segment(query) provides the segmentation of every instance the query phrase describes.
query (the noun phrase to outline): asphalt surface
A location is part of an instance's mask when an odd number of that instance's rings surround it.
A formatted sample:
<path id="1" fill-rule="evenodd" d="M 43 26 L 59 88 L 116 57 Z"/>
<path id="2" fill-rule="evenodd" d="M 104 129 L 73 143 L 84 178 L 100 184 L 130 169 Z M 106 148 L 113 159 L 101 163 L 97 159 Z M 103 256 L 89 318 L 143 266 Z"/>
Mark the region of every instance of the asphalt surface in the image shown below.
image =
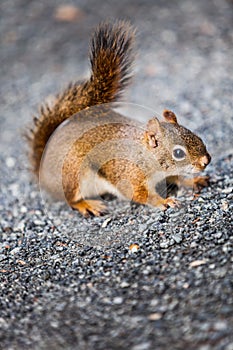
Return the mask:
<path id="1" fill-rule="evenodd" d="M 233 350 L 232 204 L 233 200 L 233 104 L 232 100 L 233 84 L 233 49 L 233 1 L 214 0 L 180 1 L 72 1 L 74 7 L 64 15 L 59 8 L 61 1 L 9 0 L 0 3 L 1 67 L 0 101 L 1 105 L 0 130 L 0 187 L 0 349 L 120 349 L 143 350 L 154 349 Z M 206 171 L 210 176 L 210 185 L 197 197 L 190 191 L 179 191 L 178 196 L 183 206 L 178 209 L 169 209 L 165 212 L 109 198 L 109 213 L 105 217 L 85 219 L 62 204 L 51 205 L 42 198 L 38 187 L 29 176 L 25 144 L 21 136 L 22 131 L 28 126 L 40 103 L 60 91 L 71 80 L 82 78 L 88 75 L 88 40 L 93 27 L 105 19 L 123 18 L 130 20 L 137 29 L 137 58 L 134 81 L 124 99 L 150 108 L 159 113 L 165 108 L 174 109 L 183 125 L 198 133 L 205 141 L 213 161 Z"/>

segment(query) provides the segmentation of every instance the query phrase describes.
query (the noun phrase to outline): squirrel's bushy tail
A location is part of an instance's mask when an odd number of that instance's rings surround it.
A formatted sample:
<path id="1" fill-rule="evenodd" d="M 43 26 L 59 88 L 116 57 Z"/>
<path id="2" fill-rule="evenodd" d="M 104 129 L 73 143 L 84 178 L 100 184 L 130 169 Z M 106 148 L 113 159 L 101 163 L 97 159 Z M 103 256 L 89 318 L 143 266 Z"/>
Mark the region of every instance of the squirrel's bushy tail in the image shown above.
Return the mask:
<path id="1" fill-rule="evenodd" d="M 50 108 L 47 104 L 41 108 L 39 117 L 34 119 L 34 127 L 28 137 L 30 145 L 32 166 L 35 173 L 39 174 L 40 163 L 44 149 L 49 138 L 57 127 L 66 119 L 81 110 L 94 105 L 116 101 L 120 96 L 124 89 L 130 81 L 132 66 L 134 59 L 133 49 L 134 31 L 128 22 L 120 21 L 113 24 L 109 23 L 102 23 L 95 31 L 91 40 L 90 55 L 90 61 L 92 70 L 91 75 L 89 80 L 72 84 L 60 95 L 58 96 L 54 105 Z"/>
<path id="2" fill-rule="evenodd" d="M 91 78 L 89 84 L 92 90 L 90 96 L 92 104 L 97 104 L 105 102 L 110 102 L 116 100 L 120 95 L 129 82 L 131 75 L 132 64 L 134 60 L 133 49 L 134 31 L 130 25 L 126 22 L 118 22 L 112 25 L 106 23 L 100 24 L 93 36 L 91 43 L 91 48 L 90 57 L 92 72 Z"/>

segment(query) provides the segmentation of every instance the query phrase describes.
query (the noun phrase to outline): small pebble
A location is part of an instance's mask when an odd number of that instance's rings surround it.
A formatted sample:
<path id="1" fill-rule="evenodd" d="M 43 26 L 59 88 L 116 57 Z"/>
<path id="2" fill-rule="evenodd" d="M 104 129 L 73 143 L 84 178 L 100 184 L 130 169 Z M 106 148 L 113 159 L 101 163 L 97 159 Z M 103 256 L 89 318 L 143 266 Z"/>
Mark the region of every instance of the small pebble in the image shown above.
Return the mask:
<path id="1" fill-rule="evenodd" d="M 119 305 L 123 303 L 123 298 L 121 297 L 115 297 L 113 300 L 113 304 Z"/>
<path id="2" fill-rule="evenodd" d="M 149 315 L 148 318 L 149 320 L 154 321 L 160 320 L 162 318 L 162 314 L 160 313 L 153 313 Z"/>
<path id="3" fill-rule="evenodd" d="M 11 157 L 7 157 L 6 160 L 6 164 L 8 168 L 13 168 L 14 167 L 16 162 L 15 158 Z"/>

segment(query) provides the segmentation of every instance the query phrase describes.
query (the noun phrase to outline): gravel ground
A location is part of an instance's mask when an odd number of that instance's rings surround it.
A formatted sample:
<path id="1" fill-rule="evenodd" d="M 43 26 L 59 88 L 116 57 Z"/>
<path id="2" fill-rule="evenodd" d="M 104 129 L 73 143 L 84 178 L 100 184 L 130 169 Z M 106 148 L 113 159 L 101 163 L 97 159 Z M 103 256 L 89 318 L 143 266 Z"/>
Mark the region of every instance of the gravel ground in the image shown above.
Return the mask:
<path id="1" fill-rule="evenodd" d="M 0 226 L 0 349 L 124 349 L 139 350 L 166 349 L 233 350 L 232 230 L 233 178 L 233 151 L 232 142 L 233 122 L 232 81 L 233 2 L 221 0 L 167 2 L 163 1 L 72 1 L 74 9 L 62 19 L 59 10 L 62 1 L 8 0 L 0 3 L 1 63 L 0 101 L 1 105 L 0 163 L 1 167 L 0 178 L 1 183 L 0 202 L 1 219 Z M 165 107 L 174 109 L 182 123 L 199 134 L 206 142 L 213 159 L 207 171 L 211 178 L 210 186 L 194 197 L 190 191 L 178 192 L 182 205 L 181 209 L 170 209 L 165 212 L 109 198 L 110 213 L 104 217 L 86 219 L 61 204 L 50 207 L 43 202 L 37 185 L 33 183 L 27 170 L 26 149 L 20 133 L 28 124 L 43 99 L 61 90 L 73 77 L 82 78 L 88 74 L 87 52 L 89 35 L 96 24 L 105 18 L 127 18 L 138 28 L 137 45 L 139 53 L 137 59 L 134 82 L 127 95 L 127 100 L 148 107 L 160 113 Z"/>

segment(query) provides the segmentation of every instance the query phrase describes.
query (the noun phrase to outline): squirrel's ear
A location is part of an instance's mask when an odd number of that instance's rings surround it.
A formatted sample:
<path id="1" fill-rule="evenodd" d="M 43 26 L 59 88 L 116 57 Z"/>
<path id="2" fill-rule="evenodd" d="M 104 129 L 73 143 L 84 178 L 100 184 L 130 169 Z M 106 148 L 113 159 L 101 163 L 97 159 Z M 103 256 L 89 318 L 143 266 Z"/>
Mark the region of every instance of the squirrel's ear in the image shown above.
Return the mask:
<path id="1" fill-rule="evenodd" d="M 172 111 L 168 110 L 164 110 L 163 113 L 163 117 L 165 118 L 166 122 L 172 123 L 173 124 L 177 124 L 177 118 L 176 116 Z"/>
<path id="2" fill-rule="evenodd" d="M 157 142 L 156 137 L 160 132 L 161 127 L 160 126 L 159 120 L 155 117 L 154 118 L 149 120 L 147 124 L 147 129 L 145 133 L 145 138 L 148 145 L 153 148 L 157 147 Z"/>

